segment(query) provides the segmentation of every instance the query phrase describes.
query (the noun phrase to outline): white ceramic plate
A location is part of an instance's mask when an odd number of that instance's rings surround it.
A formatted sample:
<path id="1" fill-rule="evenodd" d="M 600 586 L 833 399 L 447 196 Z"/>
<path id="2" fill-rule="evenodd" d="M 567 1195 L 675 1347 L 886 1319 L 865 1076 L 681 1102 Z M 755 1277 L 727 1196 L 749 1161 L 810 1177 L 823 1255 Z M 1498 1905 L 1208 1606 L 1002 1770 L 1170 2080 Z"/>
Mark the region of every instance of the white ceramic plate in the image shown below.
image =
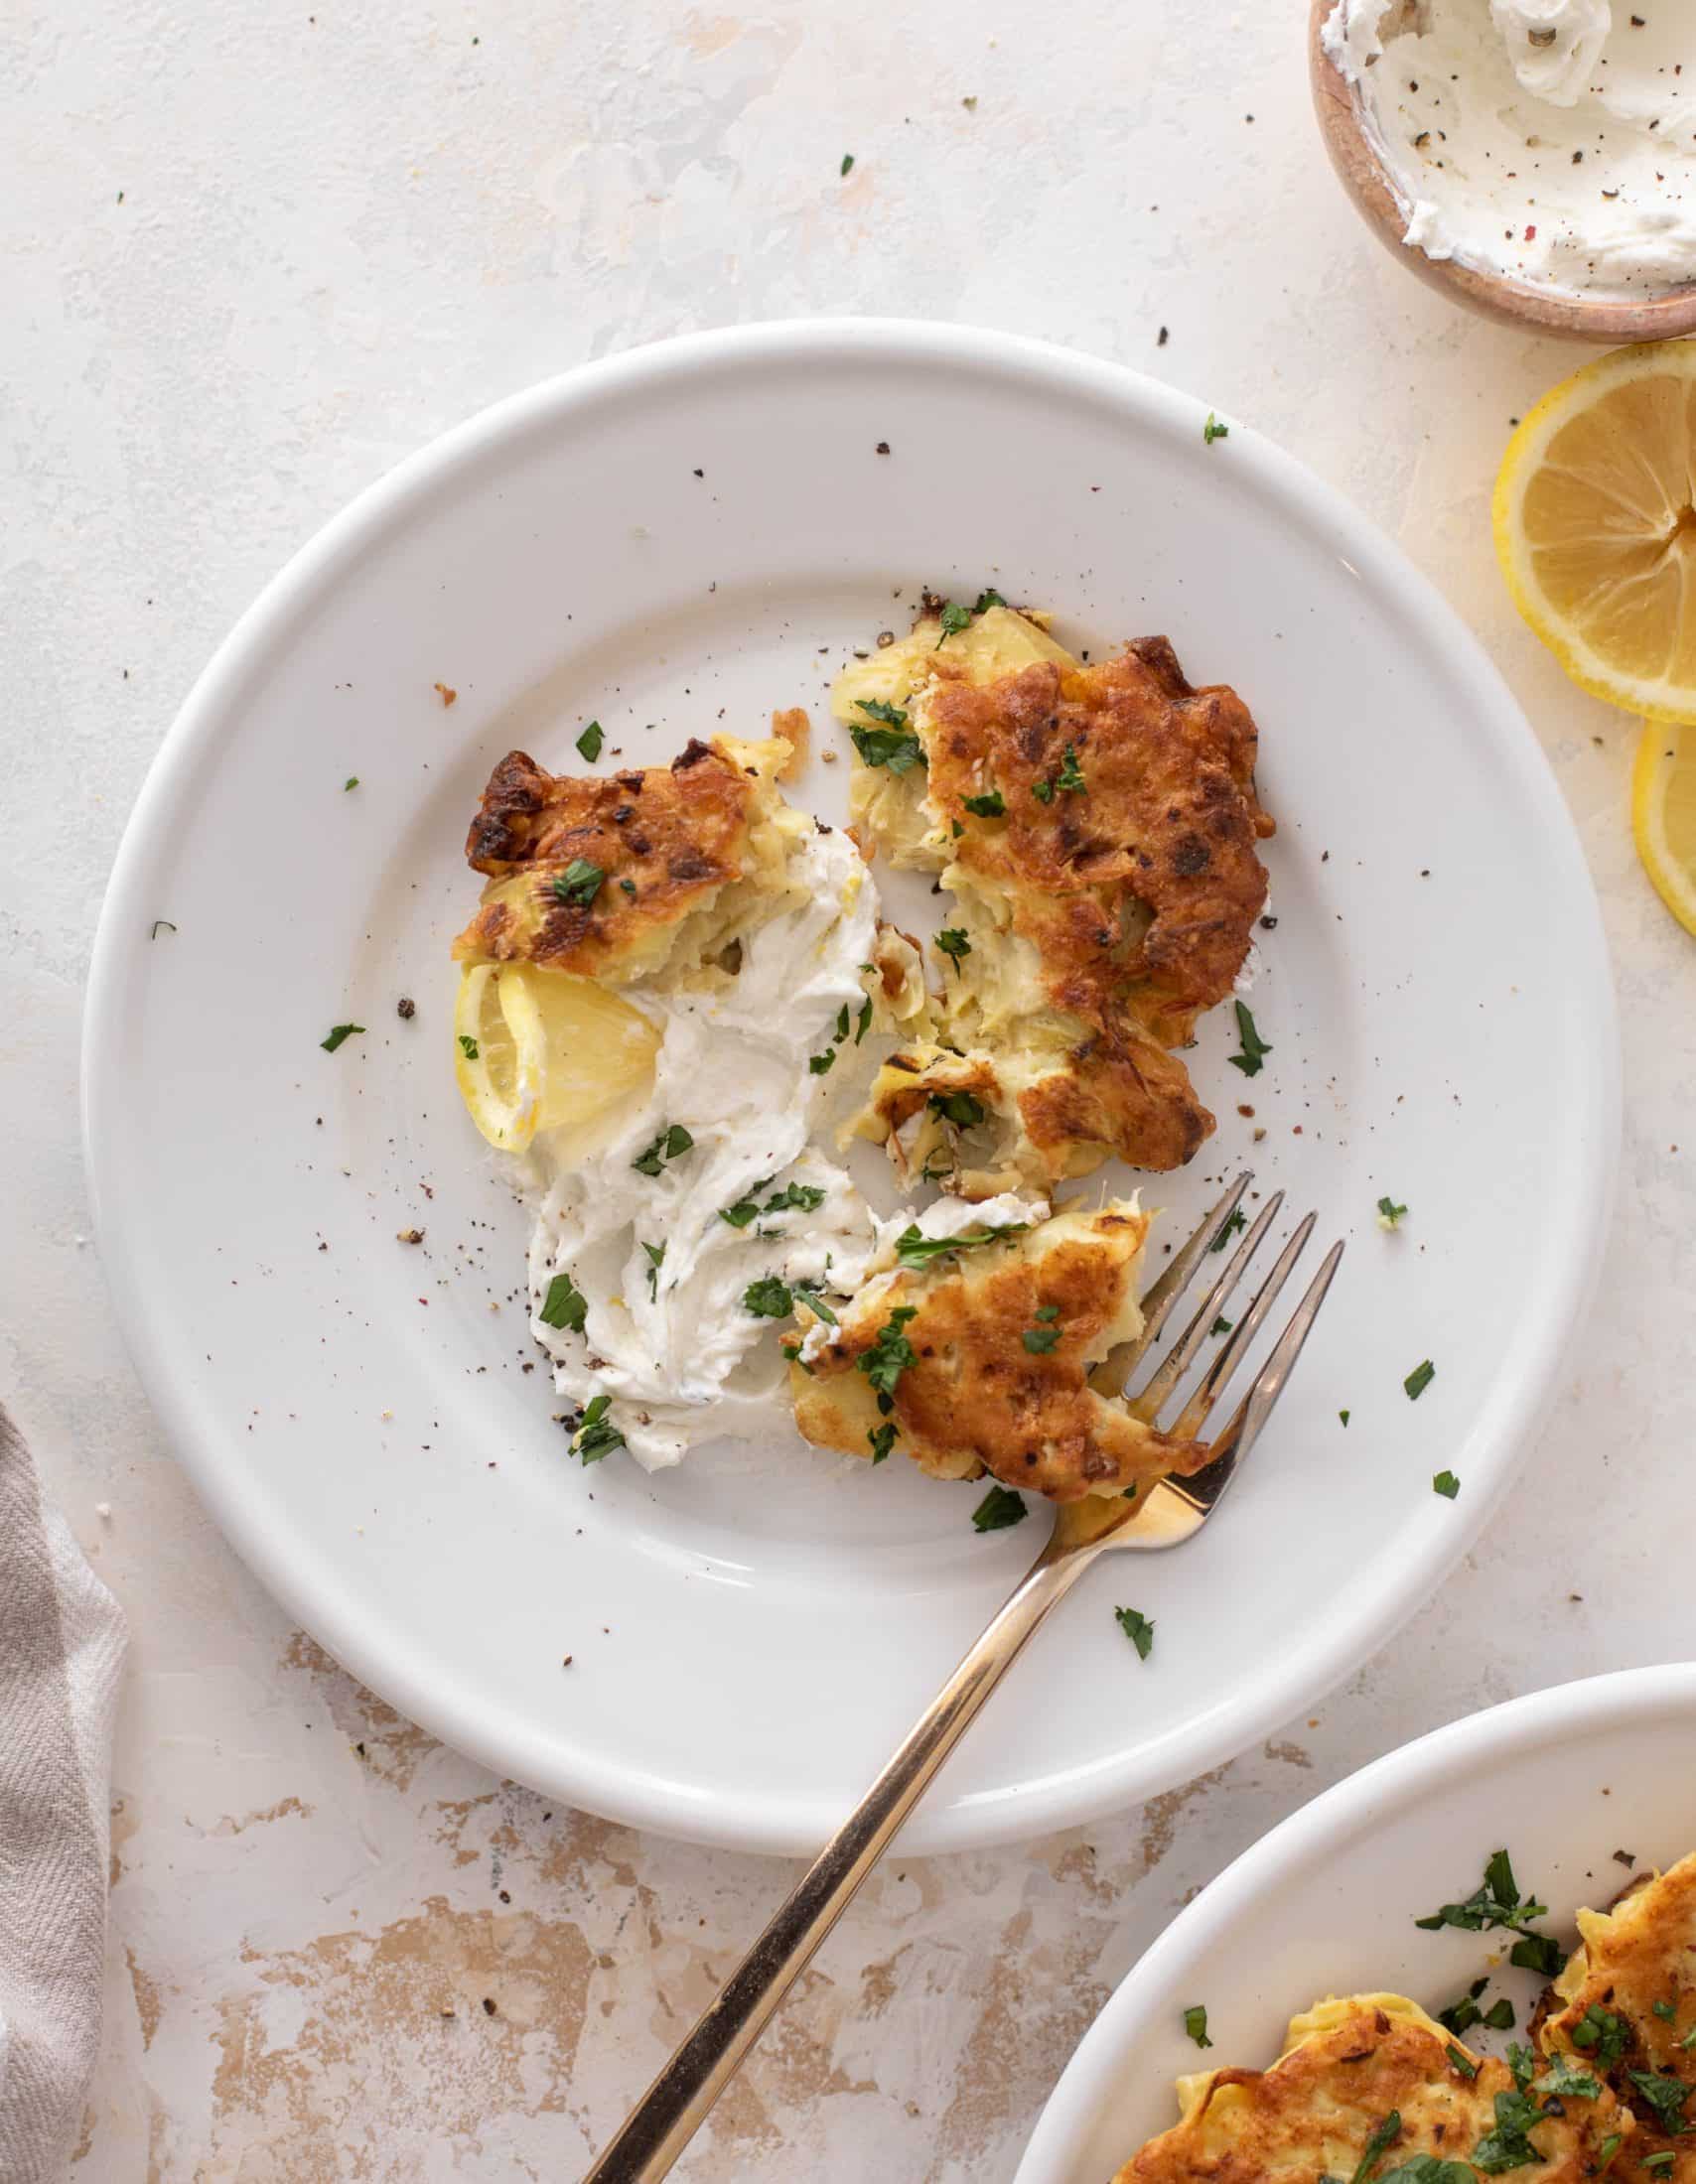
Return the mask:
<path id="1" fill-rule="evenodd" d="M 1434 2011 L 1455 2000 L 1494 1958 L 1505 1954 L 1501 1935 L 1419 1931 L 1413 1920 L 1473 1891 L 1492 1850 L 1508 1847 L 1521 1888 L 1551 1907 L 1541 1926 L 1571 1942 L 1575 1910 L 1606 1905 L 1629 1876 L 1613 1854 L 1625 1849 L 1642 1865 L 1665 1865 L 1696 1848 L 1696 1789 L 1689 1758 L 1696 1741 L 1696 1665 L 1633 1670 L 1550 1689 L 1456 1722 L 1386 1756 L 1305 1806 L 1247 1851 L 1182 1913 L 1135 1966 L 1080 2044 L 1038 2123 L 1015 2184 L 1104 2184 L 1147 2138 L 1178 2120 L 1173 2079 L 1213 2063 L 1264 2069 L 1278 2052 L 1289 2017 L 1323 1995 L 1374 1990 L 1402 1991 Z M 1491 1988 L 1515 2001 L 1521 2037 L 1539 1979 L 1501 1965 Z M 1183 2010 L 1204 2003 L 1213 2048 L 1203 2060 L 1184 2033 Z"/>
<path id="2" fill-rule="evenodd" d="M 979 1844 L 1078 1821 L 1166 1788 L 1261 1736 L 1377 1647 L 1472 1540 L 1538 1418 L 1593 1266 L 1617 1148 L 1617 1040 L 1598 913 L 1566 814 L 1522 717 L 1454 614 L 1348 508 L 1243 425 L 1205 445 L 1203 406 L 1111 366 L 994 335 L 868 322 L 756 329 L 690 339 L 585 369 L 474 419 L 362 496 L 283 572 L 217 654 L 175 726 L 141 796 L 106 897 L 89 998 L 84 1099 L 91 1179 L 113 1297 L 148 1390 L 217 1522 L 300 1621 L 392 1704 L 497 1769 L 603 1814 L 717 1843 L 796 1851 L 825 1836 L 1038 1546 L 1038 1524 L 980 1538 L 968 1522 L 978 1491 L 807 1454 L 779 1419 L 766 1447 L 721 1449 L 651 1481 L 628 1461 L 571 1465 L 518 1309 L 524 1221 L 458 1103 L 450 1070 L 451 938 L 476 896 L 461 843 L 490 765 L 513 744 L 558 766 L 590 713 L 628 762 L 664 760 L 691 732 L 757 731 L 774 705 L 813 705 L 847 648 L 904 621 L 921 584 L 1053 604 L 1074 643 L 1167 631 L 1194 679 L 1234 681 L 1260 719 L 1276 917 L 1252 1000 L 1273 1059 L 1251 1083 L 1225 1065 L 1231 1026 L 1210 1023 L 1193 1068 L 1222 1127 L 1193 1170 L 1151 1189 L 1179 1235 L 1242 1159 L 1355 1241 L 1295 1385 L 1225 1516 L 1184 1556 L 1092 1578 L 1015 1672 L 912 1830 L 912 1849 Z M 1156 1653 L 1141 1666 L 1111 1617 L 1121 1602 L 1155 1617 Z M 848 768 L 814 760 L 798 792 L 834 817 Z M 1373 1225 L 1383 1192 L 1413 1208 L 1398 1236 Z M 341 1020 L 369 1027 L 331 1056 L 318 1042 Z M 1438 1377 L 1415 1406 L 1401 1383 L 1428 1356 Z M 1464 1479 L 1458 1503 L 1430 1491 L 1445 1464 Z"/>

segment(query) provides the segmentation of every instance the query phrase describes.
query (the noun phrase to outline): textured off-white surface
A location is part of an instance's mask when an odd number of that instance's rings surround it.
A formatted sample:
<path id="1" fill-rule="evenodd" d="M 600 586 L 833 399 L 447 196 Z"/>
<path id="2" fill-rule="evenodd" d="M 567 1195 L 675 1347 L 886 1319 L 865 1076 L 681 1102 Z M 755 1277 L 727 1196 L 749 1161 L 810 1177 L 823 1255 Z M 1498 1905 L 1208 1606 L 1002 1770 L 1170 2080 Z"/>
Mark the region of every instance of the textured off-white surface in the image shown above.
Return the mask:
<path id="1" fill-rule="evenodd" d="M 0 1075 L 0 1381 L 135 1636 L 118 1755 L 108 2034 L 79 2178 L 430 2179 L 567 2176 L 609 2129 L 783 1885 L 777 1866 L 639 1839 L 502 1788 L 373 1705 L 300 1639 L 211 1533 L 137 1396 L 86 1237 L 73 1103 L 80 985 L 102 881 L 150 753 L 212 646 L 287 553 L 361 485 L 443 426 L 583 356 L 697 326 L 805 311 L 888 311 L 998 324 L 1121 357 L 1254 421 L 1395 534 L 1482 634 L 1536 726 L 1583 833 L 1611 928 L 1626 1042 L 1626 1159 L 1593 1325 L 1570 1359 L 1555 1421 L 1472 1561 L 1350 1688 L 1223 1772 L 1102 1826 L 1015 1850 L 890 1867 L 838 1933 L 685 2171 L 703 2179 L 1002 2179 L 1072 2044 L 1120 1974 L 1188 1896 L 1273 1820 L 1395 1740 L 1520 1689 L 1687 1650 L 1688 1297 L 1696 1271 L 1687 1089 L 1696 1058 L 1690 947 L 1637 874 L 1624 821 L 1631 724 L 1568 690 L 1503 600 L 1487 539 L 1486 489 L 1510 423 L 1578 355 L 1463 317 L 1381 256 L 1334 186 L 1308 117 L 1300 22 L 1267 10 L 1026 11 L 947 0 L 932 11 L 321 10 L 96 8 L 14 32 L 0 215 L 9 265 L 0 907 L 8 1067 Z"/>

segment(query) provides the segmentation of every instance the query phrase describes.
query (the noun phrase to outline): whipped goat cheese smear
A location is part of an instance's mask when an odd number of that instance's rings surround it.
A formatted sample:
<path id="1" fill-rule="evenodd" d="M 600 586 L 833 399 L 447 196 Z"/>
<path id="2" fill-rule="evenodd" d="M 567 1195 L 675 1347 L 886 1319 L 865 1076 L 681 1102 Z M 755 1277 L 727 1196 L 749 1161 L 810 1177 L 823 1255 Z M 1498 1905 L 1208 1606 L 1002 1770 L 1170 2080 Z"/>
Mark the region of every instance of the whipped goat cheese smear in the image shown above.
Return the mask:
<path id="1" fill-rule="evenodd" d="M 1551 289 L 1640 299 L 1696 278 L 1696 13 L 1687 0 L 1336 0 L 1321 35 L 1326 54 L 1358 94 L 1372 145 L 1403 206 L 1406 240 L 1436 259 L 1452 259 Z"/>

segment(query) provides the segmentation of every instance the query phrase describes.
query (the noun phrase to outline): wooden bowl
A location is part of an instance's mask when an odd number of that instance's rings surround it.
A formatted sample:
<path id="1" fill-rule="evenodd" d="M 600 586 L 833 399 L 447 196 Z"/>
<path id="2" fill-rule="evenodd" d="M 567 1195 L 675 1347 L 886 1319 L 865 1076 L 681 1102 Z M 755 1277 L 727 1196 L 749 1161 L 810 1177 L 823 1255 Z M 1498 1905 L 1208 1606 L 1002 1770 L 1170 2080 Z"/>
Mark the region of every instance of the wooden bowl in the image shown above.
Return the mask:
<path id="1" fill-rule="evenodd" d="M 1610 345 L 1671 338 L 1696 333 L 1696 287 L 1685 287 L 1643 302 L 1587 297 L 1536 287 L 1503 274 L 1492 274 L 1453 259 L 1439 260 L 1402 240 L 1407 217 L 1365 132 L 1358 95 L 1327 56 L 1320 36 L 1334 0 L 1311 0 L 1309 35 L 1310 77 L 1319 124 L 1331 162 L 1353 203 L 1379 240 L 1422 280 L 1477 312 L 1502 323 Z"/>

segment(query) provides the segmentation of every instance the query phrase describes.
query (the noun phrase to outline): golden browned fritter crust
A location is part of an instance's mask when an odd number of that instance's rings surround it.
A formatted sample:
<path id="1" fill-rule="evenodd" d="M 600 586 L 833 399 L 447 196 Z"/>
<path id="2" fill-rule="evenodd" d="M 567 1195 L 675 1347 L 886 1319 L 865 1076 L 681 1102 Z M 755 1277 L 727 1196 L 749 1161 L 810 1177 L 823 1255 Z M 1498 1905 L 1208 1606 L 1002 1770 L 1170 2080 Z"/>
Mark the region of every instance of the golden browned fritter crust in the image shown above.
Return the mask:
<path id="1" fill-rule="evenodd" d="M 1696 2048 L 1684 2044 L 1696 2038 L 1696 1853 L 1661 1873 L 1640 1876 L 1606 1912 L 1580 1911 L 1578 1922 L 1583 1943 L 1556 1983 L 1557 2006 L 1542 2024 L 1541 2041 L 1548 2052 L 1568 2054 L 1579 2067 L 1605 2073 L 1623 2100 L 1634 2110 L 1641 2127 L 1633 2148 L 1637 2156 L 1671 2151 L 1676 2161 L 1645 2172 L 1648 2179 L 1683 2184 L 1696 2177 Z M 1668 2135 L 1661 2116 L 1629 2076 L 1633 2070 L 1686 2086 L 1685 2113 L 1693 2130 Z"/>
<path id="2" fill-rule="evenodd" d="M 609 777 L 550 775 L 522 751 L 512 751 L 495 768 L 467 838 L 467 862 L 489 878 L 482 906 L 452 948 L 461 961 L 524 959 L 562 972 L 617 979 L 626 960 L 650 955 L 654 937 L 702 908 L 744 870 L 750 823 L 759 790 L 759 771 L 740 764 L 722 748 L 691 741 L 669 767 L 626 770 Z M 577 860 L 598 868 L 606 877 L 589 901 L 562 899 L 555 887 Z"/>
<path id="3" fill-rule="evenodd" d="M 1290 2027 L 1296 2043 L 1268 2072 L 1223 2068 L 1185 2084 L 1186 2114 L 1178 2125 L 1147 2143 L 1118 2173 L 1113 2184 L 1307 2184 L 1356 2173 L 1372 2133 L 1394 2113 L 1401 2127 L 1373 2167 L 1386 2172 L 1423 2153 L 1445 2161 L 1465 2161 L 1496 2124 L 1496 2097 L 1514 2094 L 1513 2076 L 1502 2061 L 1476 2057 L 1396 1996 L 1361 1996 L 1323 2005 Z M 1632 2125 L 1604 2088 L 1601 2099 L 1568 2099 L 1531 2127 L 1531 2140 L 1544 2164 L 1524 2171 L 1543 2184 L 1575 2184 L 1598 2174 L 1605 2140 L 1616 2133 L 1629 2141 Z"/>
<path id="4" fill-rule="evenodd" d="M 1248 952 L 1268 885 L 1255 845 L 1274 830 L 1254 791 L 1255 726 L 1240 698 L 1226 686 L 1192 689 L 1165 637 L 1150 637 L 1115 657 L 1068 672 L 1043 661 L 987 686 L 952 676 L 941 663 L 926 713 L 929 799 L 941 816 L 964 827 L 952 850 L 959 867 L 1006 892 L 1015 926 L 1038 947 L 1055 1001 L 1124 1041 L 1134 1023 L 1165 1046 L 1188 1043 L 1199 1012 L 1228 997 Z M 964 798 L 999 789 L 1007 816 L 987 822 L 966 812 Z M 1059 786 L 1068 750 L 1086 785 L 1082 791 Z"/>
<path id="5" fill-rule="evenodd" d="M 1149 1487 L 1168 1474 L 1200 1469 L 1208 1458 L 1204 1446 L 1168 1439 L 1089 1387 L 1088 1370 L 1137 1319 L 1134 1286 L 1148 1218 L 1130 1207 L 1109 1207 L 1093 1214 L 1066 1212 L 1013 1243 L 983 1244 L 919 1273 L 899 1270 L 844 1310 L 826 1342 L 803 1365 L 791 1365 L 790 1392 L 798 1428 L 811 1442 L 866 1456 L 869 1437 L 886 1420 L 896 1428 L 896 1445 L 935 1477 L 970 1478 L 989 1470 L 1006 1483 L 1061 1502 Z M 860 1361 L 903 1310 L 913 1315 L 894 1328 L 914 1353 L 894 1384 L 886 1414 Z M 1053 1349 L 1032 1351 L 1024 1336 L 1056 1334 Z"/>

